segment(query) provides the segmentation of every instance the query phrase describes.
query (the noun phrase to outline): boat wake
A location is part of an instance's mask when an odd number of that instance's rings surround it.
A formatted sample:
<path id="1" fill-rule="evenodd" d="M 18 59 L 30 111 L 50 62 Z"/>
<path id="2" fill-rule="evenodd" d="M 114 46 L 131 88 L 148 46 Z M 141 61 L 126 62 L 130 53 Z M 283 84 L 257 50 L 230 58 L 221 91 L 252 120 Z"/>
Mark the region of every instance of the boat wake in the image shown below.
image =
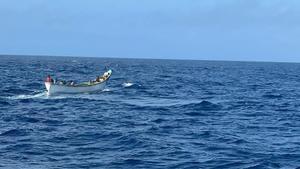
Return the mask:
<path id="1" fill-rule="evenodd" d="M 5 97 L 8 99 L 11 100 L 17 100 L 30 99 L 39 98 L 43 98 L 47 97 L 47 92 L 45 91 L 37 91 L 39 92 L 35 92 L 32 94 L 24 95 L 24 94 L 12 96 Z"/>
<path id="2" fill-rule="evenodd" d="M 39 90 L 40 91 L 35 91 L 29 94 L 23 94 L 15 95 L 11 96 L 3 97 L 2 98 L 10 100 L 17 100 L 36 99 L 56 99 L 75 98 L 84 98 L 84 99 L 88 98 L 92 98 L 94 99 L 95 94 L 113 92 L 122 90 L 122 88 L 106 88 L 101 91 L 88 93 L 74 94 L 67 94 L 51 95 L 47 95 L 47 91 L 43 91 Z M 134 83 L 128 82 L 126 82 L 122 84 L 123 88 L 126 88 L 134 86 L 141 86 Z"/>
<path id="3" fill-rule="evenodd" d="M 107 88 L 99 92 L 94 93 L 90 93 L 72 94 L 67 94 L 51 95 L 47 95 L 47 91 L 38 91 L 34 92 L 31 94 L 23 94 L 12 96 L 4 97 L 5 99 L 12 100 L 19 100 L 36 99 L 61 99 L 72 98 L 79 99 L 77 98 L 88 99 L 92 99 L 94 100 L 100 96 L 96 94 L 106 92 L 110 92 L 113 90 Z M 101 97 L 103 97 L 102 95 Z"/>
<path id="4" fill-rule="evenodd" d="M 47 91 L 42 90 L 35 91 L 29 94 L 22 94 L 4 97 L 2 97 L 2 98 L 10 100 L 18 100 L 37 99 L 63 99 L 72 98 L 76 99 L 83 98 L 81 99 L 103 100 L 103 97 L 108 97 L 103 95 L 102 95 L 100 99 L 98 93 L 107 93 L 114 92 L 122 90 L 122 88 L 118 87 L 116 88 L 106 88 L 101 91 L 96 92 L 75 94 L 65 94 L 51 95 L 47 95 Z M 142 86 L 131 82 L 125 82 L 123 83 L 122 84 L 123 88 L 127 88 L 135 86 Z"/>

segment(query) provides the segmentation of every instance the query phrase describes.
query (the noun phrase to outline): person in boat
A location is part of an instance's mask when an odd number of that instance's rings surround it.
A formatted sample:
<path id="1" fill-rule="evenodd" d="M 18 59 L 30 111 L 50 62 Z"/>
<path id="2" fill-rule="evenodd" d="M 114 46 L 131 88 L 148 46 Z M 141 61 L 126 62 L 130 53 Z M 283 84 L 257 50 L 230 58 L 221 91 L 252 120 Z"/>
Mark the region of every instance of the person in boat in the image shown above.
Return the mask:
<path id="1" fill-rule="evenodd" d="M 54 83 L 54 80 L 52 79 L 50 75 L 48 75 L 46 79 L 46 82 Z"/>
<path id="2" fill-rule="evenodd" d="M 96 81 L 97 82 L 102 82 L 103 81 L 103 77 L 99 76 L 97 76 Z"/>
<path id="3" fill-rule="evenodd" d="M 98 75 L 95 81 L 97 82 L 100 82 L 100 77 Z"/>
<path id="4" fill-rule="evenodd" d="M 103 82 L 105 79 L 106 78 L 102 76 L 98 76 L 96 80 L 96 82 Z"/>
<path id="5" fill-rule="evenodd" d="M 56 77 L 54 80 L 53 78 L 53 84 L 57 84 L 58 81 Z"/>
<path id="6" fill-rule="evenodd" d="M 56 84 L 59 85 L 66 85 L 67 84 L 64 80 L 60 80 L 56 79 Z"/>

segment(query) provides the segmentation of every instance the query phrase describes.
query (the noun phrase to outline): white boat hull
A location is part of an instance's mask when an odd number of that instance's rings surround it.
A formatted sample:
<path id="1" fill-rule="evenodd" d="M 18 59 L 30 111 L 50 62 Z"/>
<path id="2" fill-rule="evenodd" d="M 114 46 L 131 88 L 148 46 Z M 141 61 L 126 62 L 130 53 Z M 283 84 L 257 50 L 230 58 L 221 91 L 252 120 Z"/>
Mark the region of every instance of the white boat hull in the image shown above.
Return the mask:
<path id="1" fill-rule="evenodd" d="M 104 82 L 90 86 L 81 86 L 83 87 L 75 86 L 70 86 L 60 85 L 52 84 L 49 82 L 45 82 L 45 85 L 47 90 L 47 94 L 49 95 L 53 94 L 64 93 L 68 94 L 68 93 L 72 94 L 77 93 L 88 93 L 93 92 L 100 91 L 104 89 L 106 84 L 106 81 Z"/>
<path id="2" fill-rule="evenodd" d="M 93 83 L 88 85 L 89 84 L 72 85 L 74 86 L 68 85 L 55 84 L 52 82 L 45 82 L 46 90 L 47 88 L 47 93 L 48 95 L 62 93 L 71 93 L 69 94 L 78 93 L 88 93 L 92 92 L 101 91 L 104 89 L 108 79 L 109 79 L 112 73 L 112 71 L 110 70 L 106 72 L 105 72 L 103 76 L 101 76 L 106 78 L 102 81 L 94 82 Z"/>

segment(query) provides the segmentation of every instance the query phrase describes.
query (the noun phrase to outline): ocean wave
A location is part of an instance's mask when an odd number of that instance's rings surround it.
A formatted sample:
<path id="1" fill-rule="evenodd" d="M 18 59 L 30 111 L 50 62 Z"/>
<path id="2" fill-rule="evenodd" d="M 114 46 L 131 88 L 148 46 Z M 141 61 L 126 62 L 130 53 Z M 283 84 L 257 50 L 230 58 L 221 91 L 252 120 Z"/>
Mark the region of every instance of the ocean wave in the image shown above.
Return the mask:
<path id="1" fill-rule="evenodd" d="M 209 101 L 204 100 L 200 102 L 188 103 L 180 105 L 179 108 L 187 109 L 196 110 L 218 110 L 222 108 L 222 106 L 218 104 L 213 103 Z"/>
<path id="2" fill-rule="evenodd" d="M 150 98 L 144 99 L 146 98 L 141 99 L 138 98 L 134 99 L 127 99 L 122 101 L 122 102 L 128 104 L 126 105 L 136 106 L 132 108 L 138 108 L 142 110 L 142 109 L 147 108 L 153 109 L 154 108 L 158 110 L 160 109 L 177 110 L 183 109 L 184 110 L 207 110 L 205 111 L 214 110 L 219 110 L 223 107 L 222 106 L 218 104 L 204 100 L 200 101 L 196 100 L 173 99 L 155 98 Z"/>

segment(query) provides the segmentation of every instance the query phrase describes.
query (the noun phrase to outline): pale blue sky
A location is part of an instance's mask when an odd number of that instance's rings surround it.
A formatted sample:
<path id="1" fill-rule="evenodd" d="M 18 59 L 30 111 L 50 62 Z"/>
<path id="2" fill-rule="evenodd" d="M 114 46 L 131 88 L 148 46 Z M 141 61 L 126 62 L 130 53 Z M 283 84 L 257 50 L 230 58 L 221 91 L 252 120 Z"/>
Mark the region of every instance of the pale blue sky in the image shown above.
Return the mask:
<path id="1" fill-rule="evenodd" d="M 89 56 L 110 57 L 194 59 L 217 60 L 243 60 L 300 62 L 300 1 L 296 0 L 25 0 L 0 0 L 0 54 L 49 55 Z"/>

